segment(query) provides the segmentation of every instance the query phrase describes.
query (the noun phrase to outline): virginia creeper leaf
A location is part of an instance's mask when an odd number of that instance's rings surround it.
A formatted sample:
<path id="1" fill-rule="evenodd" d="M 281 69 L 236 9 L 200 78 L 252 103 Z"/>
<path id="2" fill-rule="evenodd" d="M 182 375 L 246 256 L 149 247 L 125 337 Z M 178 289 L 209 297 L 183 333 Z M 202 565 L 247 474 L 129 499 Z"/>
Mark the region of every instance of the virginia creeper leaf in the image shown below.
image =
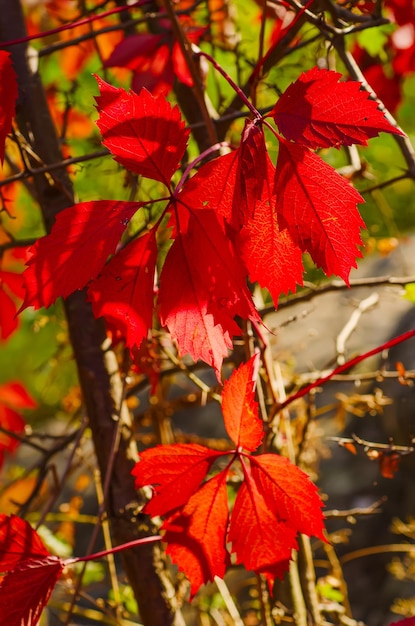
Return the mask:
<path id="1" fill-rule="evenodd" d="M 228 522 L 228 501 L 226 485 L 226 472 L 221 472 L 206 482 L 190 498 L 187 504 L 178 512 L 166 520 L 162 527 L 165 531 L 164 539 L 168 545 L 166 552 L 191 581 L 191 597 L 193 597 L 201 585 L 213 580 L 216 575 L 223 578 L 229 561 L 229 557 L 226 547 L 226 534 Z"/>
<path id="2" fill-rule="evenodd" d="M 158 446 L 140 453 L 140 460 L 135 466 L 132 473 L 135 478 L 136 488 L 153 485 L 154 491 L 153 499 L 144 507 L 144 512 L 150 515 L 164 515 L 187 503 L 190 497 L 198 488 L 212 464 L 221 453 L 196 444 L 176 444 L 167 446 Z"/>
<path id="3" fill-rule="evenodd" d="M 281 293 L 295 292 L 297 284 L 302 284 L 303 267 L 301 250 L 293 241 L 288 229 L 280 229 L 275 208 L 276 201 L 273 191 L 275 172 L 275 168 L 267 155 L 266 164 L 266 178 L 263 183 L 260 196 L 252 204 L 253 208 L 253 216 L 247 220 L 238 237 L 238 246 L 248 270 L 251 281 L 257 281 L 263 287 L 268 289 L 276 306 Z"/>
<path id="4" fill-rule="evenodd" d="M 338 82 L 342 74 L 316 67 L 300 75 L 302 76 L 290 85 L 277 102 L 271 113 L 282 134 L 288 139 L 310 148 L 324 148 L 356 144 L 367 145 L 367 140 L 383 132 L 404 135 L 401 131 L 389 123 L 375 101 L 370 99 L 370 94 L 362 88 L 361 83 L 354 81 Z"/>
<path id="5" fill-rule="evenodd" d="M 251 469 L 251 474 L 259 491 L 266 502 L 269 509 L 277 518 L 293 528 L 298 532 L 318 537 L 325 541 L 323 533 L 324 528 L 321 508 L 323 504 L 314 485 L 302 470 L 285 458 L 274 454 L 263 454 L 250 457 Z"/>
<path id="6" fill-rule="evenodd" d="M 219 380 L 223 357 L 227 355 L 232 343 L 231 338 L 241 332 L 234 319 L 237 314 L 244 319 L 258 319 L 250 294 L 246 286 L 245 277 L 246 272 L 236 253 L 231 241 L 227 236 L 223 222 L 213 211 L 203 211 L 191 213 L 184 209 L 185 195 L 179 195 L 180 202 L 176 208 L 177 218 L 180 230 L 167 256 L 160 278 L 160 288 L 158 301 L 161 323 L 167 326 L 173 338 L 177 341 L 181 353 L 189 352 L 194 360 L 201 359 L 215 368 Z"/>
<path id="7" fill-rule="evenodd" d="M 22 275 L 14 272 L 4 270 L 0 270 L 0 338 L 4 340 L 8 338 L 17 328 L 18 324 L 18 320 L 16 316 L 18 308 L 15 302 L 14 296 L 23 299 L 25 293 Z"/>
<path id="8" fill-rule="evenodd" d="M 0 581 L 0 614 L 7 617 L 7 626 L 36 626 L 41 616 L 42 611 L 46 604 L 59 578 L 64 567 L 63 561 L 57 557 L 51 556 L 46 556 L 40 559 L 32 558 L 20 563 Z"/>
<path id="9" fill-rule="evenodd" d="M 238 448 L 241 447 L 249 451 L 255 451 L 260 444 L 263 438 L 263 425 L 258 416 L 258 405 L 254 398 L 254 374 L 255 366 L 258 356 L 254 355 L 247 363 L 243 364 L 237 369 L 233 373 L 229 379 L 224 385 L 222 397 L 222 409 L 224 418 L 225 426 L 229 436 Z"/>
<path id="10" fill-rule="evenodd" d="M 10 571 L 19 563 L 31 558 L 35 559 L 50 556 L 50 554 L 44 545 L 36 531 L 24 520 L 15 515 L 8 516 L 4 514 L 0 514 L 0 574 Z"/>
<path id="11" fill-rule="evenodd" d="M 277 216 L 281 228 L 287 228 L 294 242 L 304 251 L 308 251 L 317 265 L 322 267 L 326 275 L 335 274 L 339 276 L 347 283 L 351 268 L 356 266 L 355 258 L 362 255 L 357 246 L 362 244 L 359 230 L 364 227 L 364 223 L 356 207 L 363 200 L 358 192 L 330 166 L 323 161 L 319 156 L 302 146 L 281 140 L 276 170 L 275 187 Z"/>
<path id="12" fill-rule="evenodd" d="M 277 518 L 269 508 L 268 502 L 259 491 L 253 479 L 246 472 L 244 481 L 239 489 L 232 512 L 228 536 L 228 540 L 232 543 L 232 551 L 236 553 L 237 563 L 243 563 L 247 569 L 257 572 L 270 572 L 275 564 L 282 562 L 287 563 L 291 557 L 292 550 L 297 549 L 296 532 L 294 527 Z"/>
<path id="13" fill-rule="evenodd" d="M 0 49 L 0 159 L 2 164 L 4 160 L 4 148 L 7 135 L 11 132 L 12 122 L 15 112 L 15 105 L 18 93 L 17 78 L 11 60 L 9 52 Z"/>
<path id="14" fill-rule="evenodd" d="M 104 200 L 79 203 L 58 213 L 50 234 L 38 240 L 31 249 L 32 255 L 28 262 L 28 267 L 24 273 L 26 285 L 26 296 L 22 308 L 32 305 L 37 308 L 50 306 L 59 296 L 66 297 L 76 290 L 82 288 L 98 275 L 109 255 L 113 253 L 130 219 L 142 204 L 133 202 L 111 201 Z"/>
<path id="15" fill-rule="evenodd" d="M 15 409 L 31 409 L 37 406 L 36 402 L 21 383 L 17 382 L 10 382 L 0 386 L 0 394 L 1 402 Z"/>
<path id="16" fill-rule="evenodd" d="M 104 317 L 111 327 L 115 327 L 125 339 L 128 348 L 139 347 L 152 325 L 154 289 L 154 276 L 157 257 L 157 247 L 154 229 L 143 236 L 133 241 L 115 255 L 104 268 L 99 277 L 93 281 L 88 289 L 88 297 L 92 304 L 95 317 Z"/>
<path id="17" fill-rule="evenodd" d="M 154 97 L 144 88 L 137 94 L 113 87 L 96 76 L 101 94 L 96 98 L 99 117 L 97 124 L 103 137 L 103 143 L 110 151 L 117 161 L 130 170 L 145 177 L 159 181 L 169 187 L 170 179 L 176 170 L 185 151 L 190 130 L 186 130 L 178 106 L 173 106 L 163 97 Z"/>

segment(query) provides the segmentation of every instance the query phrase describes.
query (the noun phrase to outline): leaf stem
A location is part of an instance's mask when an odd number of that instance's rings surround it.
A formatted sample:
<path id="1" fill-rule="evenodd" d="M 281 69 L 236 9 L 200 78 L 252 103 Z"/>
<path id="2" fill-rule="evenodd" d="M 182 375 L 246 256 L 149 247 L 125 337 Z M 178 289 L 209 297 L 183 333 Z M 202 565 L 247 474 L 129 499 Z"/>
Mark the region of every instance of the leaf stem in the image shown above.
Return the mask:
<path id="1" fill-rule="evenodd" d="M 86 556 L 72 558 L 64 561 L 65 565 L 70 565 L 81 562 L 86 562 L 102 558 L 111 554 L 115 554 L 134 547 L 144 544 L 159 541 L 163 538 L 160 535 L 147 536 L 149 537 L 139 538 L 121 545 Z"/>
<path id="2" fill-rule="evenodd" d="M 245 94 L 237 84 L 233 80 L 230 76 L 216 61 L 211 55 L 199 49 L 195 54 L 197 56 L 206 58 L 213 66 L 225 79 L 232 88 L 237 94 L 254 116 L 254 117 L 258 119 L 262 119 L 261 115 L 254 105 L 250 102 Z"/>

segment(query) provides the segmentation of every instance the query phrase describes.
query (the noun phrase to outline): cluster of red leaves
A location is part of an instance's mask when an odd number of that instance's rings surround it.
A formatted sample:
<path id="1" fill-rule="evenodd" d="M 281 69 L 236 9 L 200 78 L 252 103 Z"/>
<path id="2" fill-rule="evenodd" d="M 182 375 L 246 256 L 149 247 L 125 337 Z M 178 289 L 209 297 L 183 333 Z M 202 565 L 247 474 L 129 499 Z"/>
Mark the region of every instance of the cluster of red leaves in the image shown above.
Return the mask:
<path id="1" fill-rule="evenodd" d="M 143 86 L 154 95 L 168 94 L 172 89 L 175 78 L 186 85 L 193 86 L 193 80 L 180 46 L 176 39 L 170 19 L 158 19 L 157 24 L 158 34 L 142 33 L 128 36 L 119 43 L 105 62 L 103 67 L 120 67 L 129 69 L 133 71 L 132 89 L 138 93 Z M 185 30 L 188 40 L 192 43 L 198 43 L 205 32 L 207 28 L 196 25 L 190 17 L 184 15 L 180 18 L 181 26 Z"/>
<path id="2" fill-rule="evenodd" d="M 0 386 L 0 427 L 12 433 L 20 434 L 24 432 L 25 422 L 18 411 L 35 408 L 37 406 L 35 401 L 21 384 L 17 382 L 10 382 Z M 3 465 L 5 452 L 13 452 L 19 446 L 19 441 L 11 436 L 4 432 L 0 432 L 0 469 Z"/>
<path id="3" fill-rule="evenodd" d="M 185 152 L 189 133 L 177 107 L 143 89 L 139 95 L 116 88 L 98 79 L 101 94 L 97 99 L 103 142 L 118 162 L 135 173 L 166 185 L 169 194 L 164 214 L 169 215 L 172 243 L 161 272 L 157 306 L 161 323 L 167 327 L 182 353 L 190 353 L 194 360 L 201 359 L 214 367 L 219 379 L 222 361 L 232 343 L 232 337 L 241 333 L 234 317 L 260 322 L 246 283 L 247 276 L 268 288 L 276 304 L 280 295 L 302 283 L 302 252 L 307 252 L 327 274 L 335 273 L 346 281 L 360 251 L 360 230 L 364 225 L 356 206 L 362 199 L 356 190 L 313 150 L 357 143 L 362 145 L 382 131 L 400 134 L 399 130 L 391 126 L 357 82 L 339 82 L 340 73 L 313 69 L 302 75 L 280 98 L 270 114 L 286 138 L 274 132 L 280 144 L 277 166 L 273 165 L 267 153 L 263 128 L 268 122 L 258 113 L 256 119 L 247 121 L 238 149 L 204 164 L 192 178 L 182 181 L 174 188 L 171 180 Z M 25 276 L 27 291 L 24 306 L 47 307 L 59 296 L 65 296 L 86 286 L 96 316 L 104 316 L 112 329 L 119 331 L 130 349 L 140 346 L 152 325 L 155 271 L 157 258 L 157 231 L 161 220 L 149 231 L 124 246 L 118 245 L 130 219 L 145 203 L 102 201 L 78 203 L 60 213 L 49 235 L 39 240 L 32 249 Z"/>
<path id="4" fill-rule="evenodd" d="M 154 489 L 153 497 L 143 511 L 152 516 L 163 516 L 164 541 L 168 544 L 167 553 L 191 581 L 191 596 L 195 594 L 201 585 L 218 577 L 223 577 L 231 559 L 226 545 L 230 542 L 238 564 L 242 564 L 248 569 L 265 575 L 271 588 L 275 577 L 282 578 L 288 566 L 292 550 L 297 548 L 296 536 L 298 532 L 324 539 L 323 532 L 322 502 L 307 475 L 285 458 L 274 454 L 253 454 L 263 439 L 262 423 L 258 416 L 258 406 L 254 399 L 254 373 L 256 356 L 235 371 L 223 387 L 222 407 L 226 430 L 236 447 L 227 453 L 210 449 L 197 444 L 179 444 L 156 447 L 143 452 L 133 471 L 137 489 L 151 484 Z M 230 515 L 228 503 L 227 478 L 237 460 L 240 464 L 243 478 Z M 214 463 L 225 455 L 232 455 L 224 469 L 207 479 Z"/>

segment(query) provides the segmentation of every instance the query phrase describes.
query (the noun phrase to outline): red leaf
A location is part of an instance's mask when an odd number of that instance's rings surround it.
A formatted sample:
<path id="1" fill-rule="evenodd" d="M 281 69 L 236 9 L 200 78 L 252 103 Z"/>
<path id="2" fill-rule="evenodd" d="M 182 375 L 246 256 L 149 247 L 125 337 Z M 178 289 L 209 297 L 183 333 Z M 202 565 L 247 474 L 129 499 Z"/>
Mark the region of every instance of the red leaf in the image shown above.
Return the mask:
<path id="1" fill-rule="evenodd" d="M 5 340 L 18 328 L 18 320 L 16 316 L 18 310 L 14 301 L 3 288 L 3 284 L 0 284 L 0 336 L 1 340 Z"/>
<path id="2" fill-rule="evenodd" d="M 26 283 L 26 297 L 22 308 L 32 305 L 37 308 L 50 306 L 59 296 L 66 297 L 76 290 L 81 289 L 100 272 L 109 255 L 113 253 L 130 219 L 142 204 L 132 202 L 110 201 L 92 201 L 77 204 L 58 213 L 50 234 L 38 240 L 32 248 L 32 256 L 29 260 L 24 276 Z"/>
<path id="3" fill-rule="evenodd" d="M 13 296 L 24 299 L 24 292 L 23 279 L 21 274 L 4 270 L 0 270 L 0 338 L 3 340 L 7 339 L 18 327 L 17 311 L 17 307 Z"/>
<path id="4" fill-rule="evenodd" d="M 25 424 L 24 420 L 16 411 L 5 406 L 0 405 L 0 426 L 5 429 L 16 434 L 20 434 L 24 432 Z M 19 441 L 8 435 L 6 433 L 0 432 L 0 468 L 2 464 L 5 451 L 12 452 L 18 447 Z"/>
<path id="5" fill-rule="evenodd" d="M 269 159 L 265 144 L 263 130 L 250 120 L 246 120 L 240 146 L 237 151 L 238 161 L 234 191 L 232 217 L 232 225 L 239 230 L 240 226 L 247 223 L 248 220 L 254 218 L 256 210 L 256 202 L 262 199 L 264 190 L 267 186 L 269 181 L 267 175 L 268 171 Z"/>
<path id="6" fill-rule="evenodd" d="M 326 275 L 335 274 L 341 277 L 347 283 L 351 268 L 356 266 L 356 257 L 362 255 L 357 247 L 362 244 L 359 230 L 364 227 L 364 223 L 356 207 L 363 200 L 358 192 L 330 166 L 323 161 L 320 157 L 304 147 L 282 140 L 280 144 L 276 173 L 275 186 L 278 219 L 281 227 L 288 229 L 295 243 L 304 251 L 308 251 L 317 265 L 322 267 Z"/>
<path id="7" fill-rule="evenodd" d="M 104 268 L 99 277 L 93 281 L 88 289 L 88 297 L 92 304 L 95 317 L 104 317 L 111 326 L 116 328 L 125 339 L 128 348 L 139 347 L 152 325 L 154 286 L 154 275 L 157 256 L 157 247 L 154 228 L 151 232 L 133 241 L 117 253 Z"/>
<path id="8" fill-rule="evenodd" d="M 39 559 L 28 559 L 24 562 L 19 564 L 0 581 L 0 615 L 7 616 L 7 626 L 36 626 L 64 567 L 64 563 L 58 557 L 49 556 Z"/>
<path id="9" fill-rule="evenodd" d="M 204 163 L 193 177 L 186 181 L 183 191 L 184 203 L 188 206 L 195 210 L 205 209 L 214 211 L 221 216 L 230 224 L 236 224 L 242 222 L 239 213 L 239 207 L 234 203 L 235 185 L 236 185 L 239 154 L 237 150 L 221 156 Z M 179 195 L 179 199 L 183 196 Z"/>
<path id="10" fill-rule="evenodd" d="M 276 565 L 282 561 L 287 566 L 292 550 L 297 548 L 296 531 L 283 520 L 279 520 L 269 509 L 268 503 L 259 491 L 254 481 L 245 473 L 245 480 L 239 489 L 232 513 L 228 536 L 228 540 L 232 542 L 232 551 L 236 553 L 237 563 L 243 563 L 248 570 L 270 573 L 275 568 L 283 574 L 285 568 Z"/>
<path id="11" fill-rule="evenodd" d="M 267 503 L 267 507 L 274 515 L 278 519 L 291 527 L 297 532 L 315 536 L 325 541 L 323 533 L 324 528 L 322 510 L 323 503 L 318 495 L 316 487 L 302 470 L 285 458 L 274 454 L 263 454 L 250 457 L 251 469 L 252 476 L 258 489 Z"/>
<path id="12" fill-rule="evenodd" d="M 24 520 L 15 515 L 8 516 L 4 514 L 0 514 L 0 573 L 5 573 L 14 569 L 16 565 L 28 559 L 37 559 L 50 555 L 36 531 Z"/>
<path id="13" fill-rule="evenodd" d="M 164 540 L 169 544 L 166 552 L 191 581 L 191 598 L 195 595 L 201 585 L 213 580 L 216 575 L 223 578 L 229 561 L 229 557 L 226 547 L 226 534 L 228 523 L 228 502 L 226 484 L 226 472 L 221 472 L 205 483 L 189 500 L 186 506 L 165 521 L 163 525 L 165 531 Z"/>
<path id="14" fill-rule="evenodd" d="M 409 617 L 390 624 L 390 626 L 415 626 L 415 616 L 411 617 Z"/>
<path id="15" fill-rule="evenodd" d="M 176 170 L 185 151 L 190 130 L 186 130 L 178 106 L 173 106 L 163 97 L 153 97 L 144 87 L 138 95 L 112 86 L 96 76 L 101 94 L 96 100 L 100 116 L 97 123 L 103 138 L 103 143 L 110 151 L 119 163 L 136 173 L 163 183 L 168 187 L 172 176 Z"/>
<path id="16" fill-rule="evenodd" d="M 311 148 L 326 148 L 334 146 L 358 144 L 367 146 L 367 140 L 383 132 L 403 135 L 403 133 L 388 122 L 375 101 L 371 100 L 368 92 L 362 89 L 361 83 L 353 81 L 338 82 L 341 77 L 340 73 L 322 69 L 314 68 L 301 75 L 299 79 L 288 87 L 271 112 L 277 125 L 286 138 Z"/>
<path id="17" fill-rule="evenodd" d="M 261 443 L 264 434 L 262 421 L 258 418 L 258 405 L 254 398 L 254 376 L 255 364 L 259 357 L 255 354 L 247 363 L 243 364 L 233 372 L 229 380 L 224 383 L 222 398 L 222 408 L 226 430 L 237 448 L 242 447 L 249 451 L 255 451 Z"/>
<path id="18" fill-rule="evenodd" d="M 36 408 L 37 404 L 22 384 L 18 382 L 10 382 L 0 386 L 0 397 L 2 403 L 16 409 L 31 409 Z"/>
<path id="19" fill-rule="evenodd" d="M 152 516 L 163 515 L 183 506 L 197 489 L 215 460 L 221 453 L 196 444 L 176 444 L 167 446 L 157 446 L 140 454 L 140 460 L 135 466 L 132 473 L 135 477 L 136 488 L 153 485 L 154 493 L 152 500 L 145 506 L 144 512 Z"/>
<path id="20" fill-rule="evenodd" d="M 15 104 L 18 94 L 17 78 L 10 58 L 10 53 L 0 49 L 0 159 L 2 164 L 4 160 L 4 146 L 7 135 L 11 132 L 12 122 L 15 112 Z"/>
<path id="21" fill-rule="evenodd" d="M 258 281 L 261 286 L 268 289 L 276 306 L 281 293 L 295 292 L 297 284 L 302 284 L 303 267 L 301 250 L 294 242 L 288 230 L 280 230 L 275 209 L 276 200 L 272 192 L 273 181 L 275 176 L 275 168 L 267 156 L 266 167 L 268 174 L 261 191 L 261 197 L 257 198 L 256 203 L 252 202 L 254 207 L 252 219 L 248 219 L 239 236 L 239 247 L 252 282 Z"/>
<path id="22" fill-rule="evenodd" d="M 219 380 L 222 362 L 232 345 L 231 337 L 241 332 L 233 318 L 238 315 L 244 319 L 258 319 L 245 280 L 245 270 L 238 258 L 222 222 L 213 211 L 202 211 L 189 214 L 180 205 L 177 211 L 180 230 L 168 254 L 160 277 L 159 306 L 161 323 L 167 326 L 173 338 L 177 341 L 181 353 L 189 352 L 194 360 L 201 359 L 215 368 Z M 187 200 L 185 193 L 179 195 L 181 203 L 185 204 Z"/>

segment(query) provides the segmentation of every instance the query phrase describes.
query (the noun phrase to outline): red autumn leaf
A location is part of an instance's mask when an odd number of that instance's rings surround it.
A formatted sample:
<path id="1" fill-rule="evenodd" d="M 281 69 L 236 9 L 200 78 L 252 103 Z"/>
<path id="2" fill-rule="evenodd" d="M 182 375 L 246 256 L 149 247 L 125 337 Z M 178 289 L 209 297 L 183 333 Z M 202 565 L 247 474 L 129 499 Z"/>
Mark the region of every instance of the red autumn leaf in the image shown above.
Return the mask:
<path id="1" fill-rule="evenodd" d="M 232 551 L 236 553 L 237 563 L 242 564 L 249 570 L 257 572 L 269 572 L 280 562 L 288 563 L 291 557 L 292 550 L 297 548 L 296 531 L 294 527 L 277 518 L 270 509 L 267 500 L 261 495 L 255 482 L 247 472 L 237 495 L 231 517 L 228 539 L 232 544 Z"/>
<path id="2" fill-rule="evenodd" d="M 26 521 L 14 515 L 10 516 L 0 514 L 0 573 L 5 574 L 0 582 L 0 615 L 7 616 L 7 623 L 12 626 L 35 626 L 64 567 L 64 562 L 57 557 L 51 556 L 36 532 Z"/>
<path id="3" fill-rule="evenodd" d="M 334 274 L 340 276 L 347 284 L 351 268 L 356 266 L 356 260 L 361 254 L 357 246 L 361 245 L 360 229 L 364 227 L 364 223 L 355 205 L 363 200 L 358 192 L 330 166 L 323 161 L 319 156 L 302 146 L 281 140 L 276 171 L 275 185 L 276 205 L 280 227 L 287 228 L 295 243 L 304 251 L 308 251 L 317 265 L 321 267 L 327 275 Z"/>
<path id="4" fill-rule="evenodd" d="M 0 573 L 4 575 L 0 582 L 0 615 L 7 616 L 7 624 L 11 626 L 36 626 L 42 611 L 64 567 L 64 562 L 57 557 L 51 556 L 35 530 L 24 520 L 14 515 L 8 516 L 0 514 Z"/>
<path id="5" fill-rule="evenodd" d="M 411 617 L 409 617 L 390 624 L 390 626 L 415 626 L 415 616 Z"/>
<path id="6" fill-rule="evenodd" d="M 295 292 L 297 284 L 302 284 L 303 267 L 301 250 L 294 242 L 288 230 L 279 227 L 275 206 L 276 200 L 272 190 L 275 173 L 275 168 L 267 156 L 266 164 L 267 178 L 263 185 L 260 196 L 255 203 L 252 218 L 247 220 L 238 237 L 238 245 L 248 271 L 251 281 L 257 281 L 263 287 L 268 289 L 276 306 L 281 293 Z"/>
<path id="7" fill-rule="evenodd" d="M 30 395 L 22 384 L 18 382 L 10 382 L 0 386 L 0 394 L 1 402 L 15 409 L 31 409 L 36 408 L 37 404 L 35 400 Z"/>
<path id="8" fill-rule="evenodd" d="M 16 565 L 28 559 L 37 559 L 50 555 L 36 531 L 24 520 L 15 515 L 8 516 L 4 514 L 0 514 L 0 573 L 5 573 L 14 569 Z"/>
<path id="9" fill-rule="evenodd" d="M 172 106 L 165 98 L 152 96 L 146 89 L 142 89 L 139 95 L 114 87 L 97 77 L 101 95 L 96 98 L 99 117 L 97 124 L 103 137 L 103 144 L 107 147 L 118 162 L 135 173 L 162 182 L 168 187 L 172 176 L 176 170 L 185 151 L 190 130 L 186 130 L 178 106 Z"/>
<path id="10" fill-rule="evenodd" d="M 161 275 L 158 301 L 161 323 L 167 326 L 173 338 L 177 341 L 181 353 L 189 353 L 194 360 L 201 359 L 214 367 L 219 378 L 223 357 L 227 356 L 232 344 L 231 337 L 242 333 L 233 318 L 237 315 L 243 318 L 259 319 L 245 281 L 245 271 L 226 232 L 223 222 L 213 211 L 204 211 L 189 213 L 183 207 L 188 205 L 186 195 L 184 191 L 178 198 L 180 202 L 176 209 L 176 220 L 180 229 L 166 259 Z"/>
<path id="11" fill-rule="evenodd" d="M 185 504 L 197 489 L 209 470 L 212 464 L 221 453 L 196 444 L 175 444 L 168 446 L 157 446 L 140 454 L 140 460 L 135 466 L 132 473 L 135 477 L 136 488 L 153 485 L 154 493 L 152 500 L 146 505 L 144 512 L 150 515 L 164 515 Z"/>
<path id="12" fill-rule="evenodd" d="M 15 112 L 15 104 L 18 93 L 17 79 L 10 57 L 10 53 L 0 49 L 0 159 L 2 164 L 4 160 L 4 146 L 7 135 L 11 132 L 12 122 Z"/>
<path id="13" fill-rule="evenodd" d="M 29 260 L 24 276 L 26 284 L 26 297 L 22 308 L 32 305 L 37 308 L 50 306 L 59 296 L 66 297 L 76 290 L 81 289 L 99 274 L 109 255 L 113 253 L 130 219 L 142 204 L 133 202 L 111 201 L 92 201 L 77 204 L 58 213 L 50 234 L 38 240 L 32 248 L 32 256 Z"/>
<path id="14" fill-rule="evenodd" d="M 7 617 L 7 626 L 36 626 L 64 567 L 63 561 L 57 557 L 51 556 L 46 556 L 40 559 L 32 558 L 20 563 L 0 581 L 0 614 Z"/>
<path id="15" fill-rule="evenodd" d="M 241 447 L 249 451 L 255 451 L 261 443 L 264 434 L 262 421 L 258 418 L 258 405 L 254 398 L 254 377 L 255 365 L 259 357 L 255 355 L 247 362 L 234 371 L 229 380 L 225 382 L 223 390 L 222 403 L 222 408 L 226 430 L 237 448 Z"/>
<path id="16" fill-rule="evenodd" d="M 208 210 L 213 210 L 230 224 L 240 224 L 241 220 L 239 213 L 239 208 L 234 200 L 239 154 L 237 150 L 211 160 L 203 164 L 195 175 L 187 181 L 183 189 L 183 195 L 178 195 L 179 199 L 183 198 L 183 203 L 195 210 L 207 209 Z"/>
<path id="17" fill-rule="evenodd" d="M 133 241 L 117 253 L 104 268 L 99 277 L 93 281 L 88 289 L 88 297 L 92 304 L 95 317 L 104 317 L 110 327 L 115 327 L 125 339 L 128 348 L 139 347 L 152 325 L 154 286 L 154 275 L 157 256 L 157 247 L 154 229 L 152 231 Z"/>
<path id="18" fill-rule="evenodd" d="M 177 513 L 166 519 L 162 527 L 165 531 L 164 540 L 169 545 L 166 551 L 181 570 L 185 572 L 191 582 L 191 597 L 193 597 L 202 584 L 213 580 L 215 576 L 224 577 L 229 560 L 229 556 L 226 549 L 226 534 L 228 523 L 228 501 L 226 485 L 226 472 L 221 472 L 202 485 L 198 491 L 191 496 L 187 504 Z"/>
<path id="19" fill-rule="evenodd" d="M 4 270 L 0 270 L 0 338 L 3 340 L 7 339 L 17 328 L 18 324 L 17 314 L 18 310 L 14 297 L 23 299 L 24 295 L 24 288 L 22 275 L 14 272 Z"/>
<path id="20" fill-rule="evenodd" d="M 296 535 L 300 532 L 324 539 L 323 532 L 322 504 L 313 485 L 306 474 L 287 460 L 272 454 L 250 456 L 241 450 L 239 445 L 252 452 L 262 440 L 262 429 L 257 416 L 257 408 L 253 396 L 255 357 L 235 371 L 224 388 L 222 401 L 226 426 L 238 449 L 224 453 L 192 444 L 161 446 L 145 451 L 133 470 L 137 488 L 150 484 L 154 486 L 155 494 L 143 511 L 153 516 L 167 515 L 163 526 L 169 554 L 192 581 L 191 594 L 195 594 L 200 585 L 218 576 L 222 577 L 230 560 L 225 545 L 230 541 L 238 563 L 266 576 L 271 586 L 276 577 L 281 577 L 287 571 L 292 549 L 297 548 Z M 228 525 L 229 516 L 225 482 L 227 474 L 234 460 L 239 460 L 243 466 L 244 480 L 238 492 Z M 203 483 L 215 460 L 224 454 L 233 455 L 225 469 Z"/>
<path id="21" fill-rule="evenodd" d="M 353 81 L 338 82 L 342 74 L 324 69 L 313 68 L 303 74 L 284 92 L 271 112 L 277 125 L 286 138 L 309 148 L 326 148 L 334 146 L 358 144 L 367 146 L 367 140 L 376 136 L 381 132 L 387 132 L 402 135 L 404 134 L 388 122 L 375 101 L 371 100 L 368 92 L 362 89 L 361 83 Z"/>
<path id="22" fill-rule="evenodd" d="M 323 533 L 323 516 L 321 511 L 322 503 L 315 486 L 304 472 L 286 458 L 273 454 L 262 454 L 250 458 L 252 476 L 269 509 L 277 518 L 293 528 L 298 532 L 318 537 L 325 541 Z"/>
<path id="23" fill-rule="evenodd" d="M 25 428 L 25 422 L 21 415 L 16 411 L 20 409 L 35 408 L 36 403 L 23 386 L 17 382 L 10 382 L 0 386 L 0 426 L 6 430 L 18 434 L 23 433 Z M 0 432 L 0 467 L 2 466 L 5 451 L 12 452 L 19 446 L 19 440 L 3 432 Z"/>

